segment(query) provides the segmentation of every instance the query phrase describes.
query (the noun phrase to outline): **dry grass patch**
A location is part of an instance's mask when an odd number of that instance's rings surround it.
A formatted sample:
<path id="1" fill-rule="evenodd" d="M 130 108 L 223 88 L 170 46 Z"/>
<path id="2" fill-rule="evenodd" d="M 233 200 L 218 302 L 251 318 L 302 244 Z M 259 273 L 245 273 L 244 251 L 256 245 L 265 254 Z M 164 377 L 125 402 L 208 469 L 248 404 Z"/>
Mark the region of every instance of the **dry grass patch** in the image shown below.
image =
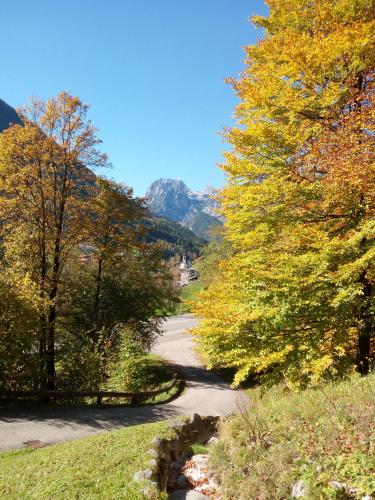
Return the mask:
<path id="1" fill-rule="evenodd" d="M 224 498 L 242 500 L 289 499 L 293 484 L 303 478 L 311 488 L 313 498 L 348 498 L 329 485 L 332 480 L 344 483 L 358 491 L 350 498 L 360 498 L 366 494 L 375 496 L 375 375 L 363 378 L 354 377 L 347 381 L 297 393 L 287 392 L 280 388 L 273 388 L 262 397 L 259 389 L 250 391 L 252 406 L 250 410 L 227 420 L 221 428 L 221 441 L 212 449 L 211 462 L 223 484 Z"/>

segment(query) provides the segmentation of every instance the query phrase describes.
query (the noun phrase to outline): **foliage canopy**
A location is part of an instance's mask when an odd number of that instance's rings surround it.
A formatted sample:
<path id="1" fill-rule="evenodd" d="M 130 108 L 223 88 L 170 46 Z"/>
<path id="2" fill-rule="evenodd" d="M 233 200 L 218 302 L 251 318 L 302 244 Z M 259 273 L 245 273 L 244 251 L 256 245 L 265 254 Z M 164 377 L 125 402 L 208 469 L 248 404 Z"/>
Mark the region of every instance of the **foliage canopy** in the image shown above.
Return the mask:
<path id="1" fill-rule="evenodd" d="M 250 374 L 258 374 L 271 384 L 284 377 L 290 385 L 312 384 L 356 369 L 367 374 L 371 363 L 374 328 L 374 233 L 375 183 L 374 150 L 374 8 L 371 0 L 269 0 L 270 13 L 268 17 L 256 17 L 253 22 L 265 29 L 265 37 L 257 45 L 246 47 L 246 69 L 239 80 L 229 79 L 240 99 L 236 112 L 238 125 L 224 133 L 232 148 L 222 166 L 227 175 L 226 187 L 221 192 L 222 211 L 227 221 L 225 235 L 233 250 L 233 256 L 222 260 L 220 279 L 214 280 L 196 307 L 196 312 L 205 319 L 196 332 L 202 350 L 213 365 L 233 366 L 237 372 L 235 383 L 239 383 Z"/>

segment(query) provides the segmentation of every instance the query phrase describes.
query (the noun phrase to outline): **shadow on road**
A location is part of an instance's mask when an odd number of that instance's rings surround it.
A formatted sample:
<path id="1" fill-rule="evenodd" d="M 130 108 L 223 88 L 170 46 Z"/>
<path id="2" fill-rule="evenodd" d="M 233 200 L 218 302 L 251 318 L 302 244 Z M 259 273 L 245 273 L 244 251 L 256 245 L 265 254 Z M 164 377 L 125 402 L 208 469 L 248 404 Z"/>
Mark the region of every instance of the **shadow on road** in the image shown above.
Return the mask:
<path id="1" fill-rule="evenodd" d="M 171 405 L 170 402 L 159 404 L 134 407 L 127 406 L 117 407 L 80 407 L 76 406 L 70 407 L 57 407 L 34 405 L 22 406 L 21 404 L 12 407 L 0 406 L 0 422 L 14 423 L 27 421 L 32 422 L 42 422 L 52 424 L 57 427 L 73 427 L 84 424 L 102 430 L 127 425 L 135 425 L 147 422 L 169 419 L 181 414 L 177 399 Z M 210 390 L 221 391 L 228 391 L 229 386 L 215 374 L 202 367 L 175 365 L 175 367 L 186 382 L 189 391 L 196 391 L 198 398 L 202 391 Z"/>

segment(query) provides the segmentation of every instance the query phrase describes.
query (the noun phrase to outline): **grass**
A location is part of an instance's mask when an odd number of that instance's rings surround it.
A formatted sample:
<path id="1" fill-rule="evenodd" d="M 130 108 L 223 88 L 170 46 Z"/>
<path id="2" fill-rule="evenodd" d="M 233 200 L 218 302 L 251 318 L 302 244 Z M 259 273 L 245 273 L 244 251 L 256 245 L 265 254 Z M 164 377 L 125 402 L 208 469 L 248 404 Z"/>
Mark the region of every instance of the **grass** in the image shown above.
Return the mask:
<path id="1" fill-rule="evenodd" d="M 198 443 L 196 443 L 191 446 L 191 451 L 192 455 L 203 454 L 207 454 L 209 449 L 208 446 L 203 445 Z"/>
<path id="2" fill-rule="evenodd" d="M 178 294 L 180 301 L 168 310 L 166 311 L 157 310 L 154 317 L 167 317 L 186 313 L 191 312 L 191 306 L 190 302 L 195 302 L 199 300 L 199 292 L 204 288 L 202 283 L 195 281 L 190 284 L 186 285 L 179 289 Z"/>
<path id="3" fill-rule="evenodd" d="M 145 469 L 151 457 L 146 450 L 150 448 L 153 437 L 158 436 L 162 437 L 168 434 L 166 421 L 134 426 L 75 441 L 68 442 L 37 450 L 27 449 L 7 452 L 0 454 L 0 498 L 5 499 L 91 499 L 96 498 L 107 499 L 122 498 L 129 500 L 144 498 L 137 483 L 133 482 L 133 476 L 136 471 Z"/>
<path id="4" fill-rule="evenodd" d="M 180 296 L 181 302 L 177 305 L 175 309 L 174 314 L 181 314 L 191 312 L 191 302 L 196 302 L 199 298 L 199 292 L 203 289 L 203 285 L 198 281 L 192 283 L 181 288 L 180 292 Z"/>
<path id="5" fill-rule="evenodd" d="M 375 374 L 362 378 L 355 376 L 347 381 L 294 394 L 281 388 L 273 388 L 262 397 L 259 389 L 250 390 L 252 405 L 250 409 L 227 420 L 222 426 L 220 435 L 221 439 L 211 450 L 211 463 L 223 485 L 223 499 L 249 500 L 284 499 L 290 498 L 292 485 L 302 478 L 310 491 L 309 499 L 360 498 L 365 495 L 375 495 Z M 329 484 L 334 480 L 358 490 L 349 497 Z"/>

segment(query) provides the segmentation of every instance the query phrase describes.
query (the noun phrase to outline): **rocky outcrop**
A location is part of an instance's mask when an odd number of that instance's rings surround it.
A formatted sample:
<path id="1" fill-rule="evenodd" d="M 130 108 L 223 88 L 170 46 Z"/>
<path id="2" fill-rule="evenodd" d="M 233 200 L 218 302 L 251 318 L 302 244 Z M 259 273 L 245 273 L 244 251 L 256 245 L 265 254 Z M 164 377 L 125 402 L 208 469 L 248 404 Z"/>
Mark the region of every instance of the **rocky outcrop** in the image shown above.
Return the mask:
<path id="1" fill-rule="evenodd" d="M 194 192 L 188 188 L 182 180 L 170 179 L 159 179 L 151 184 L 145 196 L 151 212 L 158 216 L 166 217 L 188 228 L 201 237 L 207 237 L 210 226 L 221 224 L 220 219 L 216 212 L 217 202 L 212 199 L 214 188 L 208 188 L 204 191 Z"/>

